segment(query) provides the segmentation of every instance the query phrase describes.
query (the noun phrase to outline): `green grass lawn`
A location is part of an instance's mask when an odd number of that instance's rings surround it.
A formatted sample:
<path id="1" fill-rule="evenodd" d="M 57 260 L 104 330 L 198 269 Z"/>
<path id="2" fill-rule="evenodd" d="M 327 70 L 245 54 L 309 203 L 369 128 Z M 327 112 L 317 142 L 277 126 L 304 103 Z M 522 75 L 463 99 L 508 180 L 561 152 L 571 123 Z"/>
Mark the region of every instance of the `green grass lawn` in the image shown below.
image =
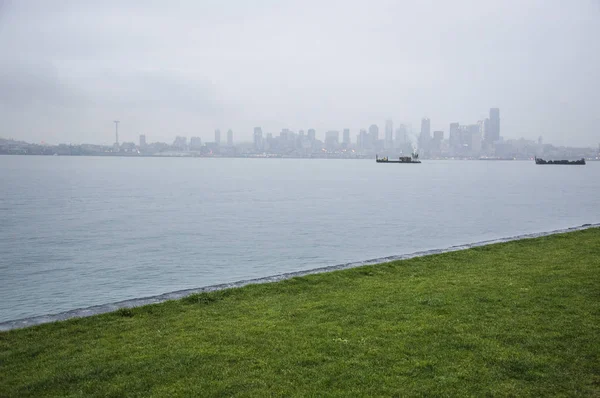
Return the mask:
<path id="1" fill-rule="evenodd" d="M 103 315 L 0 333 L 0 397 L 51 396 L 297 396 L 600 396 L 600 228 L 583 231 L 531 239 L 293 279 L 277 283 L 247 286 Z"/>

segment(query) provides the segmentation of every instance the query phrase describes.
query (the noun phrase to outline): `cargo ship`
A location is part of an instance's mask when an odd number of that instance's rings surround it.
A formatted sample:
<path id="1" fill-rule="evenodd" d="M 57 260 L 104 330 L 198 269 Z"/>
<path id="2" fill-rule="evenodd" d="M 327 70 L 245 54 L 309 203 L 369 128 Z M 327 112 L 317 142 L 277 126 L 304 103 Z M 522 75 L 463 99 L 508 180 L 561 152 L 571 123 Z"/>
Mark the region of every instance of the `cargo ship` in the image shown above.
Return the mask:
<path id="1" fill-rule="evenodd" d="M 414 153 L 410 156 L 402 156 L 397 159 L 399 160 L 390 160 L 388 157 L 384 157 L 380 158 L 376 155 L 376 162 L 379 163 L 404 163 L 415 164 L 420 163 L 422 162 L 418 160 L 418 154 Z"/>
<path id="2" fill-rule="evenodd" d="M 548 164 L 567 165 L 586 165 L 585 158 L 581 158 L 580 160 L 575 160 L 571 161 L 567 160 L 546 160 L 539 158 L 535 157 L 535 164 L 542 165 Z"/>

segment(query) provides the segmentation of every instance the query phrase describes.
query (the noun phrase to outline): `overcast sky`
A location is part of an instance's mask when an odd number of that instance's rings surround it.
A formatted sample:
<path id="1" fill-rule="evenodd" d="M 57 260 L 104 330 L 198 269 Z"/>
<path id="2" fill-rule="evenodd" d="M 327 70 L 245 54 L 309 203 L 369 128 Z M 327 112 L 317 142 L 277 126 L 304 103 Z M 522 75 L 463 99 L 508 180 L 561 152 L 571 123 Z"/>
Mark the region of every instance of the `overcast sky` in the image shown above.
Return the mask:
<path id="1" fill-rule="evenodd" d="M 135 141 L 144 132 L 150 141 L 172 141 L 176 135 L 195 136 L 212 141 L 214 128 L 233 129 L 236 141 L 250 140 L 254 126 L 263 126 L 263 131 L 277 133 L 284 127 L 296 130 L 314 127 L 321 138 L 328 129 L 352 128 L 352 141 L 360 129 L 376 122 L 382 129 L 388 117 L 396 124 L 409 123 L 417 133 L 421 117 L 430 117 L 433 130 L 444 130 L 447 138 L 449 122 L 474 123 L 487 116 L 490 107 L 501 108 L 501 134 L 505 139 L 524 137 L 559 144 L 595 146 L 600 142 L 600 0 L 394 0 L 306 0 L 298 1 L 252 0 L 129 1 L 121 0 L 0 0 L 0 137 L 38 142 L 113 143 L 115 118 L 119 120 L 121 141 Z"/>

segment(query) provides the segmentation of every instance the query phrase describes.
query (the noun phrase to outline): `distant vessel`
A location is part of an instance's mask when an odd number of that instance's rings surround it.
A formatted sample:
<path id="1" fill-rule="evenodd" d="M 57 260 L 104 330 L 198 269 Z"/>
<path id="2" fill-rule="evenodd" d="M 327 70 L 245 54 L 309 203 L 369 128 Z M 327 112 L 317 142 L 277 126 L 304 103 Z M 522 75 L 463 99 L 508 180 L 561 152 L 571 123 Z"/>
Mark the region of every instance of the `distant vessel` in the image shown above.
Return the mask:
<path id="1" fill-rule="evenodd" d="M 410 163 L 414 164 L 422 162 L 418 160 L 418 154 L 414 153 L 410 156 L 402 156 L 397 159 L 399 160 L 389 160 L 388 157 L 378 158 L 377 154 L 376 156 L 376 162 L 379 163 Z"/>
<path id="2" fill-rule="evenodd" d="M 547 161 L 543 159 L 535 157 L 535 163 L 539 165 L 551 164 L 564 165 L 586 165 L 585 158 L 581 158 L 580 160 L 568 161 L 570 160 L 549 160 Z"/>

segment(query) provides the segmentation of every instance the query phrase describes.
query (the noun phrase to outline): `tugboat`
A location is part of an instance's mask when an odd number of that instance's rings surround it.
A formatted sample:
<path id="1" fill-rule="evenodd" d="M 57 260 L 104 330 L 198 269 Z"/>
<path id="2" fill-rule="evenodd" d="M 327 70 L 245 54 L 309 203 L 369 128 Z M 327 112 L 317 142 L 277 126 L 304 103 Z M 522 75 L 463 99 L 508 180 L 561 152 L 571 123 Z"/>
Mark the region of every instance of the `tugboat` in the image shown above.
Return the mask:
<path id="1" fill-rule="evenodd" d="M 418 153 L 414 153 L 410 156 L 402 156 L 397 159 L 399 160 L 389 160 L 388 157 L 379 158 L 377 154 L 376 156 L 376 162 L 379 163 L 407 163 L 414 164 L 421 163 L 421 162 L 418 158 Z"/>
<path id="2" fill-rule="evenodd" d="M 540 165 L 550 164 L 565 165 L 586 165 L 585 158 L 581 158 L 580 160 L 568 161 L 570 160 L 549 160 L 547 161 L 543 159 L 535 157 L 535 164 Z"/>

